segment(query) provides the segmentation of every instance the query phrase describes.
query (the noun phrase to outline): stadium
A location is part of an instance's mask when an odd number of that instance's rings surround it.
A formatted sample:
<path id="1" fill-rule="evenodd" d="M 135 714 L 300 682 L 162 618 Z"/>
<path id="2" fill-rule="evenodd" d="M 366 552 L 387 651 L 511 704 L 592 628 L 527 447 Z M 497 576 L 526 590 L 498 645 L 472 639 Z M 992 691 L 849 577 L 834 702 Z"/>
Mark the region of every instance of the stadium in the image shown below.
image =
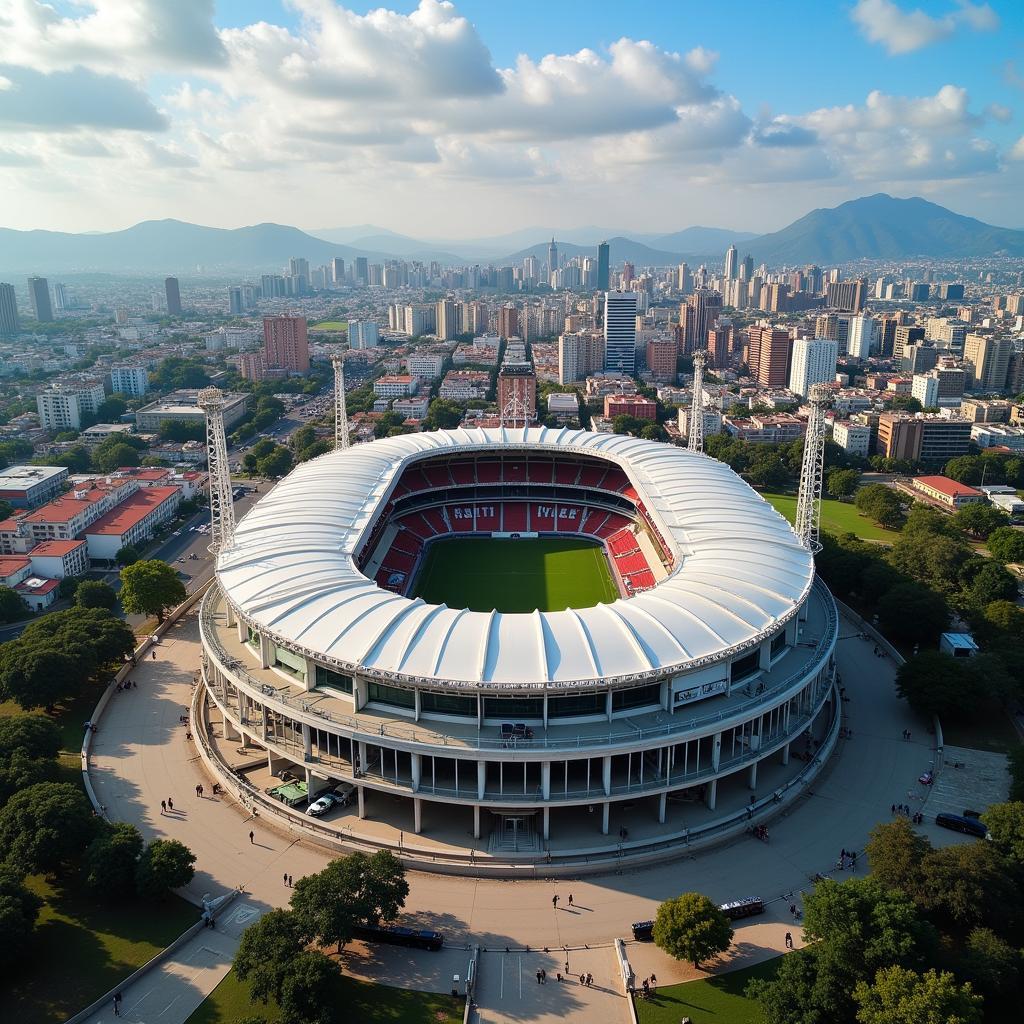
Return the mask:
<path id="1" fill-rule="evenodd" d="M 834 601 L 815 576 L 813 558 L 784 519 L 727 466 L 703 455 L 661 443 L 569 429 L 460 429 L 404 435 L 331 452 L 298 467 L 242 518 L 218 558 L 216 578 L 201 607 L 203 666 L 196 708 L 206 752 L 228 785 L 329 842 L 400 849 L 407 858 L 457 865 L 602 864 L 609 858 L 654 858 L 747 829 L 799 794 L 827 759 L 839 729 L 833 654 L 838 624 Z M 303 813 L 306 801 L 330 791 L 352 795 L 315 822 Z"/>

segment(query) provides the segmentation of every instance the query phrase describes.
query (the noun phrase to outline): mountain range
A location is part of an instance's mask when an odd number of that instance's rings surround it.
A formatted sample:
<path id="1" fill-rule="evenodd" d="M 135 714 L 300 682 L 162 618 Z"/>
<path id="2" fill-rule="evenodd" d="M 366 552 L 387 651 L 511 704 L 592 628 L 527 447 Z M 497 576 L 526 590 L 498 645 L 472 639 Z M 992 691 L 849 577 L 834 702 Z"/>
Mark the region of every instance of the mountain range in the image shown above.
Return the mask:
<path id="1" fill-rule="evenodd" d="M 466 240 L 418 239 L 371 225 L 329 229 L 310 234 L 292 226 L 265 223 L 236 229 L 212 228 L 175 220 L 145 221 L 121 231 L 105 233 L 0 230 L 0 272 L 4 275 L 102 273 L 214 275 L 279 271 L 292 256 L 301 256 L 318 266 L 337 256 L 349 261 L 362 255 L 377 263 L 389 258 L 432 260 L 451 265 L 470 263 L 513 264 L 532 254 L 546 263 L 548 242 L 555 237 L 562 260 L 581 254 L 595 255 L 598 240 L 609 241 L 613 265 L 668 266 L 683 261 L 719 266 L 729 243 L 771 267 L 812 263 L 831 265 L 860 259 L 967 258 L 997 255 L 1024 256 L 1024 231 L 995 227 L 919 198 L 899 199 L 879 194 L 813 211 L 779 231 L 762 235 L 711 227 L 692 227 L 666 234 L 642 234 L 592 227 L 560 231 L 537 227 L 498 236 Z"/>

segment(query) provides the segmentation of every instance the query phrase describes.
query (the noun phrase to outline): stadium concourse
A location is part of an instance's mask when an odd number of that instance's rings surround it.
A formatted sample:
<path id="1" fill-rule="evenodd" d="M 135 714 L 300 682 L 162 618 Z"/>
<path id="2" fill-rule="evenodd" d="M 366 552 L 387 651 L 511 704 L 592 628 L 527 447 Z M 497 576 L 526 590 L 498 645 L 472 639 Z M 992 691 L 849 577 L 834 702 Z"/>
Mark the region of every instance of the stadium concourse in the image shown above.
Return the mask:
<path id="1" fill-rule="evenodd" d="M 660 900 L 692 888 L 720 901 L 755 894 L 769 901 L 769 914 L 737 928 L 736 965 L 782 953 L 790 902 L 810 886 L 814 873 L 832 871 L 840 847 L 862 851 L 871 827 L 889 818 L 892 802 L 909 802 L 918 809 L 927 795 L 915 783 L 934 758 L 927 732 L 895 695 L 893 662 L 874 657 L 872 643 L 858 637 L 854 626 L 842 620 L 836 657 L 850 700 L 843 705 L 844 725 L 853 730 L 813 789 L 771 824 L 768 845 L 746 837 L 660 866 L 584 878 L 512 882 L 411 872 L 406 921 L 444 930 L 447 948 L 477 944 L 492 951 L 480 963 L 481 992 L 488 1020 L 542 1020 L 544 1011 L 517 1002 L 519 965 L 525 962 L 527 982 L 543 954 L 504 954 L 506 945 L 514 950 L 570 947 L 571 964 L 593 973 L 600 988 L 618 987 L 607 946 L 616 937 L 628 938 L 630 922 L 651 918 Z M 176 625 L 161 644 L 157 661 L 145 661 L 134 671 L 138 689 L 111 701 L 95 736 L 89 776 L 111 820 L 135 823 L 147 838 L 178 838 L 197 854 L 197 874 L 189 889 L 193 898 L 245 887 L 213 935 L 205 933 L 125 992 L 125 1017 L 181 1024 L 227 970 L 239 930 L 260 913 L 289 902 L 283 874 L 299 877 L 322 867 L 332 854 L 252 816 L 235 799 L 211 795 L 211 782 L 180 718 L 189 710 L 200 653 L 198 618 L 194 613 Z M 346 959 L 346 970 L 391 984 L 445 991 L 464 955 L 402 952 L 400 959 L 366 955 L 358 945 Z M 626 947 L 639 975 L 654 970 L 662 985 L 686 972 L 645 943 Z M 599 1019 L 568 988 L 548 1005 L 564 1019 Z M 927 823 L 923 830 L 936 846 L 960 839 Z M 160 800 L 173 797 L 175 814 L 161 815 Z M 606 1004 L 624 1014 L 624 1001 Z M 911 743 L 901 737 L 905 728 L 914 731 Z M 109 1021 L 109 1010 L 89 1022 Z M 196 797 L 197 784 L 206 786 L 203 798 Z M 577 907 L 565 906 L 570 891 Z"/>

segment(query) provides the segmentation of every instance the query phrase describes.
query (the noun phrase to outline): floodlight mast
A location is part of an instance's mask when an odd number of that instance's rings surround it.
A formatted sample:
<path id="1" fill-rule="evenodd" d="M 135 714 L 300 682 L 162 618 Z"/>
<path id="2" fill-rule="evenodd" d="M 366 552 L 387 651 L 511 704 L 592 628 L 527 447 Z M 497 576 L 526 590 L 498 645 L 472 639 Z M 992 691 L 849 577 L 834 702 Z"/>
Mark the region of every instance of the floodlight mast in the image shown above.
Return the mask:
<path id="1" fill-rule="evenodd" d="M 794 528 L 803 546 L 814 554 L 821 550 L 820 535 L 820 518 L 823 483 L 823 471 L 826 430 L 825 412 L 831 397 L 831 391 L 825 384 L 813 384 L 809 392 L 810 414 L 805 438 Z"/>
<path id="2" fill-rule="evenodd" d="M 694 352 L 693 359 L 694 372 L 693 377 L 693 389 L 688 434 L 688 449 L 692 452 L 702 453 L 704 436 L 703 403 L 703 384 L 706 359 L 706 354 L 703 350 Z"/>
<path id="3" fill-rule="evenodd" d="M 197 404 L 206 413 L 206 434 L 209 476 L 209 487 L 211 518 L 211 552 L 217 554 L 230 544 L 235 528 L 233 497 L 224 421 L 224 395 L 218 388 L 207 388 L 200 391 L 197 397 Z"/>

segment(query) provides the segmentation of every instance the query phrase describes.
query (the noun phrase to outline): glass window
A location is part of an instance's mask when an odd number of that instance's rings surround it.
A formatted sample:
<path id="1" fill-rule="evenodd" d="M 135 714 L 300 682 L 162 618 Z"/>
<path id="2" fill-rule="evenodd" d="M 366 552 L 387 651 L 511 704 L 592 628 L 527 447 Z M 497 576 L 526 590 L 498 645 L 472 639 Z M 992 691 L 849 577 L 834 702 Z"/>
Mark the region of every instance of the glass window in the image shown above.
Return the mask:
<path id="1" fill-rule="evenodd" d="M 782 630 L 771 639 L 770 652 L 772 658 L 778 655 L 786 647 L 786 639 L 785 630 Z"/>
<path id="2" fill-rule="evenodd" d="M 405 689 L 377 683 L 368 683 L 368 701 L 376 702 L 402 708 L 415 708 L 415 690 Z"/>
<path id="3" fill-rule="evenodd" d="M 759 667 L 759 650 L 756 649 L 747 655 L 732 662 L 730 668 L 730 678 L 734 683 L 750 676 L 757 672 Z"/>
<path id="4" fill-rule="evenodd" d="M 514 721 L 518 719 L 543 719 L 543 698 L 514 697 L 505 698 L 485 697 L 484 702 L 484 714 L 486 718 L 508 721 Z"/>
<path id="5" fill-rule="evenodd" d="M 320 665 L 316 665 L 316 686 L 328 686 L 350 694 L 353 692 L 353 678 L 348 675 L 342 674 Z"/>
<path id="6" fill-rule="evenodd" d="M 618 711 L 653 705 L 660 705 L 661 697 L 661 686 L 657 683 L 648 685 L 613 691 L 612 698 L 613 711 Z"/>
<path id="7" fill-rule="evenodd" d="M 283 669 L 291 674 L 304 678 L 306 673 L 305 658 L 275 644 L 275 666 Z"/>
<path id="8" fill-rule="evenodd" d="M 606 695 L 602 693 L 590 693 L 549 698 L 548 711 L 549 718 L 602 714 L 606 714 Z"/>
<path id="9" fill-rule="evenodd" d="M 421 691 L 421 711 L 463 716 L 475 718 L 477 713 L 477 704 L 476 697 L 457 694 L 452 694 Z"/>

